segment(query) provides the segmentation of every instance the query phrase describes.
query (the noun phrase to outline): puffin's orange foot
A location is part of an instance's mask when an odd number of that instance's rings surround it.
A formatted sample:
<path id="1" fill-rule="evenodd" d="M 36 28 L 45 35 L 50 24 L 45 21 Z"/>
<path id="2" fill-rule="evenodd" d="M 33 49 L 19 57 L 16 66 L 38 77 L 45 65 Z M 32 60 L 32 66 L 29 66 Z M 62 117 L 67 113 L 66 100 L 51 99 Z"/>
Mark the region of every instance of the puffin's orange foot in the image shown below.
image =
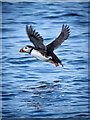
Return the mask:
<path id="1" fill-rule="evenodd" d="M 55 63 L 54 63 L 56 67 L 60 65 L 56 63 Z"/>
<path id="2" fill-rule="evenodd" d="M 48 60 L 53 63 L 56 67 L 60 65 L 59 64 L 52 61 L 52 60 Z"/>

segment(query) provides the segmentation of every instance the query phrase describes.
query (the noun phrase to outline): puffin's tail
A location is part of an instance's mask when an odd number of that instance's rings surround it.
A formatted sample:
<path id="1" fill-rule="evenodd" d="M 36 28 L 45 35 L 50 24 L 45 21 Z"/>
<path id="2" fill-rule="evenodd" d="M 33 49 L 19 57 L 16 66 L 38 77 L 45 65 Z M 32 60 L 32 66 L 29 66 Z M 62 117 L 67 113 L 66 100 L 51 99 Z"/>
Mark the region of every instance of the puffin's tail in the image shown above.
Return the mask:
<path id="1" fill-rule="evenodd" d="M 60 59 L 58 59 L 58 61 L 62 66 L 63 67 L 64 67 Z"/>

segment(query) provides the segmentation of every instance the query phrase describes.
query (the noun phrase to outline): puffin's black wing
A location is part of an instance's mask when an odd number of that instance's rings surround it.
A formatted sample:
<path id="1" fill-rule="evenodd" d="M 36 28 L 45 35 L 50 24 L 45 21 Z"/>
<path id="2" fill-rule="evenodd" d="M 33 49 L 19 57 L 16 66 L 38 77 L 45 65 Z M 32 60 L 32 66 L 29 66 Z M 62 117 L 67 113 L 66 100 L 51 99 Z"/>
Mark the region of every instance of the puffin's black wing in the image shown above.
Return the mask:
<path id="1" fill-rule="evenodd" d="M 32 29 L 32 27 L 31 25 L 29 29 L 27 24 L 26 27 L 26 29 L 28 36 L 29 37 L 31 42 L 33 43 L 36 48 L 39 48 L 45 50 L 45 47 L 43 43 L 43 38 L 38 34 L 39 33 Z"/>
<path id="2" fill-rule="evenodd" d="M 66 25 L 65 27 L 63 23 L 61 34 L 60 32 L 60 34 L 55 40 L 46 46 L 48 50 L 51 50 L 52 51 L 59 47 L 64 41 L 65 40 L 69 37 L 70 30 L 69 32 L 70 28 L 69 30 L 69 26 Z"/>

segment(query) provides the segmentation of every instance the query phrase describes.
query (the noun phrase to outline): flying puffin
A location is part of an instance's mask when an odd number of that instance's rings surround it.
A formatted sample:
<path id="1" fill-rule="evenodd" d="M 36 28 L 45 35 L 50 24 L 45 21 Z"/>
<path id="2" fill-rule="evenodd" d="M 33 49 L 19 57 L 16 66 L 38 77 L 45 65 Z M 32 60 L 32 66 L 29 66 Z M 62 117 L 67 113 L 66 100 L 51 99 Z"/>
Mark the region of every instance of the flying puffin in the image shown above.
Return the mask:
<path id="1" fill-rule="evenodd" d="M 69 37 L 70 31 L 69 26 L 65 25 L 65 27 L 63 23 L 61 32 L 60 34 L 56 39 L 46 46 L 43 44 L 43 39 L 40 35 L 39 33 L 34 30 L 33 29 L 31 25 L 29 28 L 27 24 L 26 27 L 27 34 L 30 40 L 34 45 L 34 47 L 33 47 L 29 45 L 27 45 L 21 49 L 20 48 L 20 52 L 25 52 L 30 54 L 34 57 L 42 61 L 49 62 L 53 63 L 56 67 L 59 66 L 59 62 L 62 66 L 63 68 L 63 65 L 61 61 L 55 54 L 53 51 L 61 45 L 64 41 L 65 40 Z"/>

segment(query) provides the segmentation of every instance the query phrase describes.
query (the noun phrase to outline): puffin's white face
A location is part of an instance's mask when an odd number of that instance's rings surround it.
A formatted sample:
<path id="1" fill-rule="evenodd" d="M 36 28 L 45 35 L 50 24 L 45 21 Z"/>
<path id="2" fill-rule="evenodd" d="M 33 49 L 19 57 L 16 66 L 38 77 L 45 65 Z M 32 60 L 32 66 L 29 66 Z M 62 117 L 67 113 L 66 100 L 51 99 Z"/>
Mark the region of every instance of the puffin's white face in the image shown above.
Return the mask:
<path id="1" fill-rule="evenodd" d="M 20 52 L 24 52 L 29 53 L 32 48 L 31 46 L 27 46 L 23 47 L 20 51 Z"/>
<path id="2" fill-rule="evenodd" d="M 31 49 L 31 47 L 25 46 L 24 48 L 23 46 L 23 51 L 26 51 L 24 52 L 29 53 Z"/>

